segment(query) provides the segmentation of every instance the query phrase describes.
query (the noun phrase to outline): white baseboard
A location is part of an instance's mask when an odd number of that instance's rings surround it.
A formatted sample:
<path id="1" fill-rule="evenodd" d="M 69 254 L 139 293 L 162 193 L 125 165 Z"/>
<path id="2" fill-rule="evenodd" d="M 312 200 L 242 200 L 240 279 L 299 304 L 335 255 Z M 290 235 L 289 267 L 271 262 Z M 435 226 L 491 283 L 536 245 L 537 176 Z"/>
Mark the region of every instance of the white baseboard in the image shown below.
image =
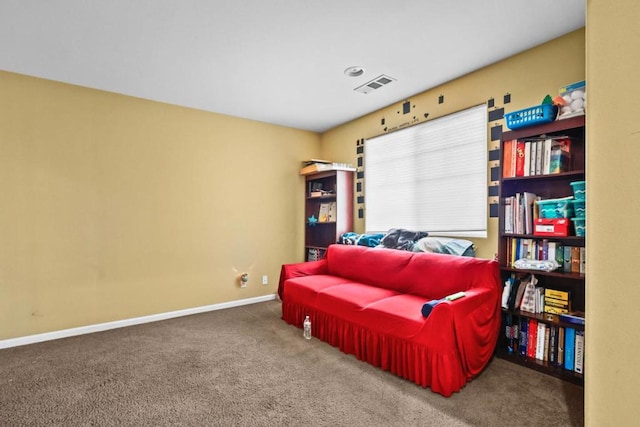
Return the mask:
<path id="1" fill-rule="evenodd" d="M 133 318 L 79 327 L 33 335 L 3 340 L 0 340 L 0 349 L 8 348 L 52 340 L 114 329 L 141 324 L 212 311 L 275 300 L 277 295 L 271 294 L 269 295 L 256 297 L 239 300 L 192 308 Z"/>

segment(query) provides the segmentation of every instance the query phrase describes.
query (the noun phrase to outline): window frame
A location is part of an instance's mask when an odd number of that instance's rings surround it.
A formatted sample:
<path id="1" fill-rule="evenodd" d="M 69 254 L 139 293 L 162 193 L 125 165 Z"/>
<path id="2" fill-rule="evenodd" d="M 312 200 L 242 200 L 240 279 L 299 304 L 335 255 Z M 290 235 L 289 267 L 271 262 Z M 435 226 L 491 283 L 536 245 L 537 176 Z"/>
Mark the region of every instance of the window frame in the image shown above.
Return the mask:
<path id="1" fill-rule="evenodd" d="M 487 185 L 488 143 L 487 104 L 480 104 L 472 107 L 412 126 L 366 139 L 364 143 L 364 167 L 365 227 L 368 233 L 382 233 L 391 228 L 403 228 L 428 232 L 432 235 L 456 237 L 487 238 L 488 234 L 488 190 Z M 447 223 L 452 216 L 459 216 L 457 227 Z M 430 203 L 429 197 L 441 206 L 447 206 L 451 210 L 439 212 L 442 208 Z M 473 204 L 474 213 L 468 216 L 465 212 L 469 203 Z M 455 189 L 439 186 L 455 184 Z M 380 213 L 371 214 L 373 209 L 379 209 Z M 455 164 L 450 161 L 452 157 L 457 159 Z M 422 212 L 431 217 L 426 219 Z M 433 160 L 429 165 L 423 162 Z M 389 161 L 395 163 L 391 167 Z"/>

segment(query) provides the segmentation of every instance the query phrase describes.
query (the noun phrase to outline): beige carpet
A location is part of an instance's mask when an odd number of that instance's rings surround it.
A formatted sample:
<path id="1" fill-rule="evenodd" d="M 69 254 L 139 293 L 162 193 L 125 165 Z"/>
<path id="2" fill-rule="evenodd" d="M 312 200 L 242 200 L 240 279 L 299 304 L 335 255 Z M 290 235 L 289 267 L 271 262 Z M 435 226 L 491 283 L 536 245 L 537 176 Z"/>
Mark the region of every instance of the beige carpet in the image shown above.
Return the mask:
<path id="1" fill-rule="evenodd" d="M 280 302 L 263 303 L 32 345 L 0 350 L 0 426 L 114 426 L 425 426 L 583 426 L 583 392 L 582 388 L 498 359 L 493 360 L 485 371 L 452 397 L 446 398 L 357 360 L 318 340 L 305 341 L 300 330 L 286 324 L 280 319 Z"/>

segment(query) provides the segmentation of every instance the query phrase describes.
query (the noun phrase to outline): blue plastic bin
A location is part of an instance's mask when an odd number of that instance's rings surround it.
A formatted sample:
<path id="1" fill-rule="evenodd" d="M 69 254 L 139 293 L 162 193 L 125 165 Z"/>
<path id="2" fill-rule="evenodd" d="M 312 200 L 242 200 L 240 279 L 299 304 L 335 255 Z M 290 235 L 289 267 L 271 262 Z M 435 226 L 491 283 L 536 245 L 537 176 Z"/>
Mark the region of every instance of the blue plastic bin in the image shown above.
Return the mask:
<path id="1" fill-rule="evenodd" d="M 513 130 L 529 126 L 553 122 L 556 118 L 558 109 L 554 104 L 543 104 L 537 106 L 528 108 L 505 114 L 506 124 L 508 128 Z"/>

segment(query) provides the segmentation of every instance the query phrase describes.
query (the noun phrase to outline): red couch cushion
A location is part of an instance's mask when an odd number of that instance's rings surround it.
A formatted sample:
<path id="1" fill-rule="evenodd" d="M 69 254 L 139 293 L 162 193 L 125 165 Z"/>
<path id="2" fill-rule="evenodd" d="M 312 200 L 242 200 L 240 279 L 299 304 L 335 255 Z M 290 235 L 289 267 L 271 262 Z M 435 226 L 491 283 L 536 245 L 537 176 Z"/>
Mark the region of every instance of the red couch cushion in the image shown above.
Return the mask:
<path id="1" fill-rule="evenodd" d="M 494 287 L 493 278 L 493 266 L 485 260 L 474 258 L 432 253 L 402 251 L 391 249 L 341 245 L 330 245 L 326 254 L 328 274 L 347 278 L 353 281 L 393 290 L 402 293 L 407 293 L 421 296 L 428 300 L 442 298 L 448 295 L 475 287 Z"/>
<path id="2" fill-rule="evenodd" d="M 319 293 L 325 289 L 351 282 L 351 280 L 342 277 L 326 275 L 310 275 L 312 276 L 307 276 L 291 278 L 287 282 L 292 284 L 286 287 L 286 298 L 295 301 L 302 301 L 316 308 L 316 303 Z"/>
<path id="3" fill-rule="evenodd" d="M 328 287 L 319 292 L 317 302 L 322 307 L 329 313 L 342 315 L 350 320 L 354 320 L 350 313 L 359 313 L 370 305 L 390 297 L 398 295 L 398 292 L 383 288 L 374 287 L 364 284 L 352 282 L 344 284 Z"/>

